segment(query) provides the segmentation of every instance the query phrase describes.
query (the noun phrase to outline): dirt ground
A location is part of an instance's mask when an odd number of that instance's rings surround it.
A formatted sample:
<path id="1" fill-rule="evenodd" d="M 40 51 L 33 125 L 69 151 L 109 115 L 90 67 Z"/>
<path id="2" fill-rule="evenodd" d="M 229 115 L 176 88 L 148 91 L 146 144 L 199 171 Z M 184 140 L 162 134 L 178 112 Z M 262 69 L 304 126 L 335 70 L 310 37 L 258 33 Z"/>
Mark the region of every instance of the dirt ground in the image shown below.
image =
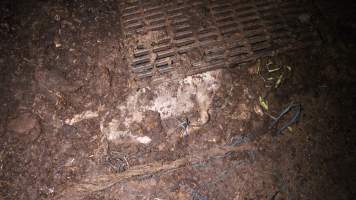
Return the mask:
<path id="1" fill-rule="evenodd" d="M 60 0 L 52 1 L 1 1 L 0 6 L 0 110 L 0 199 L 148 199 L 152 200 L 185 199 L 203 200 L 214 199 L 341 199 L 348 200 L 355 199 L 355 125 L 354 92 L 355 78 L 354 58 L 356 30 L 352 3 L 342 4 L 314 1 L 315 11 L 312 17 L 321 37 L 322 45 L 260 60 L 242 67 L 216 70 L 157 85 L 145 82 L 144 86 L 134 83 L 130 77 L 120 24 L 119 2 L 115 0 L 75 1 Z M 279 133 L 269 127 L 273 121 L 271 116 L 276 116 L 292 102 L 301 105 L 301 113 L 297 121 Z M 270 76 L 265 66 L 281 67 L 273 81 L 265 80 Z M 291 118 L 293 112 L 289 112 L 281 121 L 279 128 Z M 263 107 L 264 101 L 268 106 L 268 111 Z"/>

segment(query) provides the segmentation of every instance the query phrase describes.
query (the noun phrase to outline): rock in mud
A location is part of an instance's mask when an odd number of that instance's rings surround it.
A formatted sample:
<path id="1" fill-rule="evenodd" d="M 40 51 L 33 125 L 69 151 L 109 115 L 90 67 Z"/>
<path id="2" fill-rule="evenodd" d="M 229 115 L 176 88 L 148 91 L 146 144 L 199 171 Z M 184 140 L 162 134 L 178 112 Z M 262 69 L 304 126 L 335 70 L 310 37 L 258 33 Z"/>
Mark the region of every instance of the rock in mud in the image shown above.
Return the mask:
<path id="1" fill-rule="evenodd" d="M 49 90 L 53 90 L 63 92 L 73 92 L 79 88 L 80 88 L 80 84 L 75 82 L 68 81 L 65 77 L 64 73 L 58 70 L 54 70 L 54 69 L 49 70 L 44 68 L 37 68 L 35 74 L 35 78 L 37 82 L 40 87 Z"/>
<path id="2" fill-rule="evenodd" d="M 31 135 L 31 137 L 35 138 L 39 135 L 40 131 L 40 126 L 38 121 L 36 117 L 30 113 L 23 113 L 14 119 L 10 120 L 7 127 L 9 131 L 12 131 L 19 134 L 27 134 Z"/>

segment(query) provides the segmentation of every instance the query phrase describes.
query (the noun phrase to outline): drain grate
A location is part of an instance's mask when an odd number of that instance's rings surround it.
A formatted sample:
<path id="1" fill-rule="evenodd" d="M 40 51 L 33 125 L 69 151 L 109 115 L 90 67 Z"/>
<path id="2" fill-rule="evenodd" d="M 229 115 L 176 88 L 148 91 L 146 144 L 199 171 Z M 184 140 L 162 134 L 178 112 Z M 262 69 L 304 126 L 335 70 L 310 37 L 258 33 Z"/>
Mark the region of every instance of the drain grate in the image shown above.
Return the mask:
<path id="1" fill-rule="evenodd" d="M 319 42 L 318 36 L 308 21 L 300 21 L 301 16 L 309 16 L 296 0 L 229 0 L 225 1 L 217 0 L 138 0 L 120 3 L 122 29 L 125 36 L 125 44 L 129 52 L 128 59 L 133 76 L 139 79 L 147 77 L 159 77 L 165 74 L 194 74 L 218 68 L 237 66 L 255 59 L 285 51 L 304 47 Z"/>

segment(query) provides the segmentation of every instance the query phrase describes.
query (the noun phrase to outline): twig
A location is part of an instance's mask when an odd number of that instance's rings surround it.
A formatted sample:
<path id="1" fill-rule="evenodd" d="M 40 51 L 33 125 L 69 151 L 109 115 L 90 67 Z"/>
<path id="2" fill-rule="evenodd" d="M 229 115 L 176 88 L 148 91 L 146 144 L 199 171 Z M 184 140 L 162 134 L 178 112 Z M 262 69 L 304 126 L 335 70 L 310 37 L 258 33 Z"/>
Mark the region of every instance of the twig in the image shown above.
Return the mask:
<path id="1" fill-rule="evenodd" d="M 278 121 L 279 122 L 282 117 L 292 110 L 295 109 L 295 112 L 291 119 L 287 122 L 280 128 L 276 131 L 276 133 L 277 135 L 281 133 L 284 129 L 288 128 L 291 124 L 296 123 L 299 118 L 301 111 L 301 105 L 299 104 L 295 104 L 292 102 L 289 106 L 284 109 L 277 117 L 269 116 L 274 120 L 270 126 L 270 129 L 277 125 Z"/>
<path id="2" fill-rule="evenodd" d="M 93 192 L 96 192 L 110 187 L 117 183 L 127 180 L 131 178 L 155 174 L 168 171 L 172 172 L 178 169 L 186 166 L 190 166 L 203 161 L 211 159 L 212 157 L 216 157 L 224 155 L 229 152 L 234 151 L 240 151 L 253 150 L 254 146 L 250 144 L 245 144 L 238 146 L 224 146 L 215 148 L 205 151 L 194 154 L 188 156 L 174 161 L 168 162 L 155 162 L 145 165 L 141 165 L 133 166 L 129 169 L 121 173 L 113 173 L 103 172 L 100 174 L 94 174 L 93 176 L 89 176 L 85 178 L 78 183 L 69 183 L 54 199 L 58 200 L 62 200 L 69 199 L 76 200 L 83 199 L 87 195 Z"/>

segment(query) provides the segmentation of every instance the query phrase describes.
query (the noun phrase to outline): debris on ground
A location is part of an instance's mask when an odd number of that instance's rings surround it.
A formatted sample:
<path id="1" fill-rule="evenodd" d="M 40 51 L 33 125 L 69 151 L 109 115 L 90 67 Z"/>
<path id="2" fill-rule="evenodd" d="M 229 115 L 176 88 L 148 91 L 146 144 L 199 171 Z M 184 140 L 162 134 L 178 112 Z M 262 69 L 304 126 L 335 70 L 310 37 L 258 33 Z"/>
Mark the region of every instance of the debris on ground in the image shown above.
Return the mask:
<path id="1" fill-rule="evenodd" d="M 130 0 L 20 1 L 2 0 L 0 4 L 0 185 L 0 199 L 38 200 L 51 199 L 131 200 L 142 199 L 166 200 L 171 199 L 223 200 L 258 199 L 330 199 L 347 200 L 355 197 L 355 174 L 352 165 L 355 161 L 354 119 L 355 113 L 352 98 L 355 73 L 353 51 L 355 13 L 353 7 L 338 2 L 285 0 L 281 1 L 228 1 L 180 0 L 169 1 L 153 0 L 144 1 Z"/>

